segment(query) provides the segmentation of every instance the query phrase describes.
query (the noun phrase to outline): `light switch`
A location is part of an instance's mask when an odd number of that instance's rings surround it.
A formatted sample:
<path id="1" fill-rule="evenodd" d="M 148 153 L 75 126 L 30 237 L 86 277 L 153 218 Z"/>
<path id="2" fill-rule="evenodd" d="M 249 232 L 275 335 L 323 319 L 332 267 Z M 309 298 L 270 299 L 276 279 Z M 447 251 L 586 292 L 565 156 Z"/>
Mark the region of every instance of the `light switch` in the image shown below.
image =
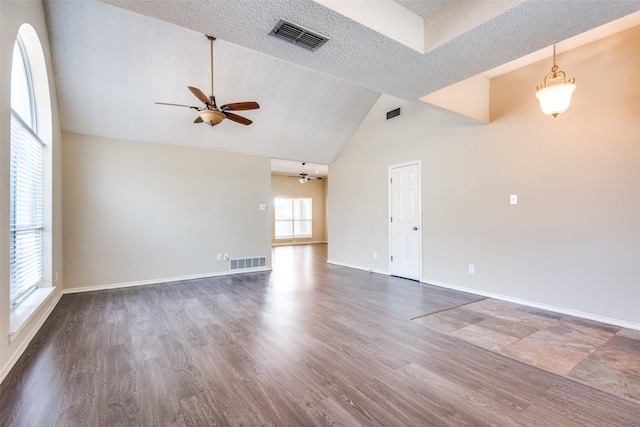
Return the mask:
<path id="1" fill-rule="evenodd" d="M 510 195 L 510 204 L 515 205 L 517 204 L 517 195 Z"/>

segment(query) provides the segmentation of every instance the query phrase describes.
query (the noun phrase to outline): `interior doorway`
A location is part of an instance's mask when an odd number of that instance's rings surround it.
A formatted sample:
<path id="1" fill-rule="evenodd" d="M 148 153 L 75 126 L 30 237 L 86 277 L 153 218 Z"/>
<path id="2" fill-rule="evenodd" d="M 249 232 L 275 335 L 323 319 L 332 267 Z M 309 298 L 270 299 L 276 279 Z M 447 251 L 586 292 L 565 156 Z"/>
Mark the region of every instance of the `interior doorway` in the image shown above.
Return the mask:
<path id="1" fill-rule="evenodd" d="M 420 160 L 396 165 L 389 166 L 389 186 L 390 236 L 390 270 L 392 275 L 420 281 L 422 272 L 421 194 L 421 182 L 420 173 L 421 165 Z"/>

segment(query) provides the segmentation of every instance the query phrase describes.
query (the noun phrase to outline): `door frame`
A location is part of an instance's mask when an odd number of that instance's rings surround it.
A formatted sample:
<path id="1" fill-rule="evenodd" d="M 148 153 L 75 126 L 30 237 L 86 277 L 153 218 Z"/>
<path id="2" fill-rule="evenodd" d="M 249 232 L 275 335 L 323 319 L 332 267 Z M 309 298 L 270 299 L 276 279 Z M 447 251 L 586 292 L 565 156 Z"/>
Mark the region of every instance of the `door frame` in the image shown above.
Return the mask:
<path id="1" fill-rule="evenodd" d="M 392 176 L 392 169 L 415 165 L 418 167 L 418 214 L 419 222 L 418 226 L 419 230 L 418 238 L 419 244 L 418 250 L 419 268 L 419 274 L 418 281 L 422 283 L 423 271 L 423 257 L 422 259 L 423 245 L 422 208 L 422 194 L 421 161 L 420 159 L 417 160 L 390 165 L 388 166 L 388 178 L 387 182 L 388 186 L 388 215 L 389 221 L 387 221 L 388 227 L 388 249 L 389 257 L 387 261 L 389 266 L 388 270 L 391 276 L 393 273 L 393 265 L 391 259 L 393 248 L 393 237 L 391 221 L 392 213 L 392 184 L 391 180 Z"/>

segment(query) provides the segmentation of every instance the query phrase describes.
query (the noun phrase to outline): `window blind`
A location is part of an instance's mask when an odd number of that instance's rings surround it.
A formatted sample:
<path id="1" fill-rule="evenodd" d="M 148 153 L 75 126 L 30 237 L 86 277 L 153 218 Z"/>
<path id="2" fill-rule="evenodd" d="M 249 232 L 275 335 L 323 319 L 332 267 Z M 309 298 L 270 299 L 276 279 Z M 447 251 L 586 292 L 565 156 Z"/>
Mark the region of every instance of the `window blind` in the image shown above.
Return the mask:
<path id="1" fill-rule="evenodd" d="M 312 237 L 312 198 L 275 197 L 275 238 L 279 239 L 300 238 L 305 238 Z"/>
<path id="2" fill-rule="evenodd" d="M 10 304 L 15 304 L 26 294 L 38 286 L 42 279 L 42 242 L 43 220 L 43 157 L 44 145 L 31 128 L 12 109 L 11 118 L 10 190 Z"/>

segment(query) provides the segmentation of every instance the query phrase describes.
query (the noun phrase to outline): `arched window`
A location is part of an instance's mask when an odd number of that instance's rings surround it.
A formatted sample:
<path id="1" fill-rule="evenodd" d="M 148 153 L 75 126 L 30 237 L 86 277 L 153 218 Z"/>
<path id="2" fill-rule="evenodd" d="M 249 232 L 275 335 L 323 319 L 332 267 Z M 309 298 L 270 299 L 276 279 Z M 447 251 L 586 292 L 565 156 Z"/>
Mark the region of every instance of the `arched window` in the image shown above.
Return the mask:
<path id="1" fill-rule="evenodd" d="M 44 179 L 44 154 L 46 147 L 38 133 L 36 99 L 34 92 L 34 82 L 29 53 L 23 38 L 23 34 L 30 38 L 33 44 L 33 37 L 37 38 L 32 27 L 25 25 L 20 29 L 14 45 L 11 73 L 11 125 L 10 148 L 10 303 L 15 306 L 31 291 L 38 287 L 43 281 Z M 43 63 L 37 60 L 37 64 Z"/>

